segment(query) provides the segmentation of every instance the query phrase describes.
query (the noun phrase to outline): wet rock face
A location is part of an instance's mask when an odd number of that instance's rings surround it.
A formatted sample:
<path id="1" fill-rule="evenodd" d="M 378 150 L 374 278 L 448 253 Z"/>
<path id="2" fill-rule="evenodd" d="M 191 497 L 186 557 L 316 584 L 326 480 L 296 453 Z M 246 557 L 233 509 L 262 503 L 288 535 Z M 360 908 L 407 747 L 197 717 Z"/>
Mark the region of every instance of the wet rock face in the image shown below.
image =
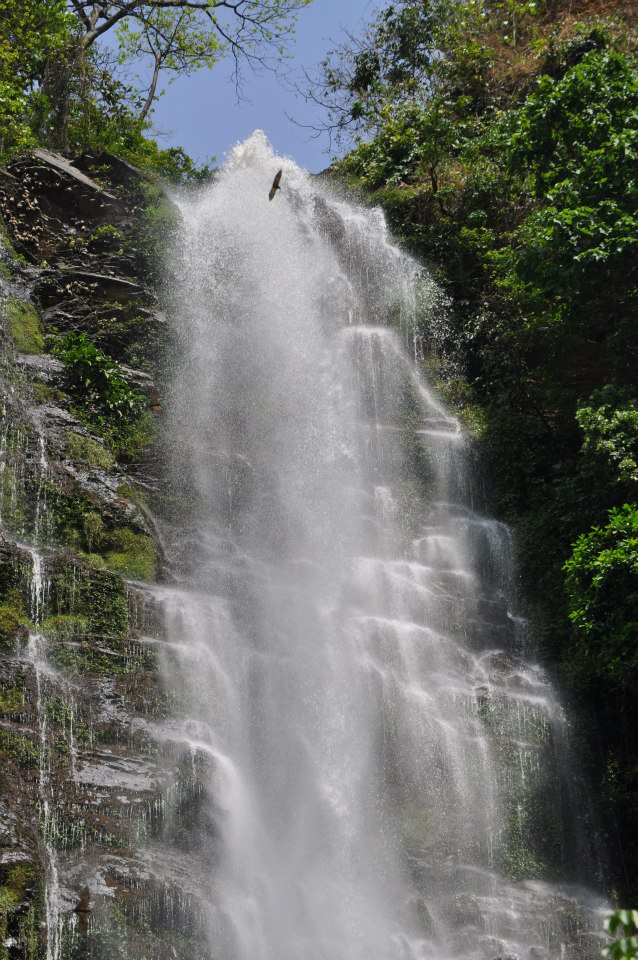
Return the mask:
<path id="1" fill-rule="evenodd" d="M 162 397 L 162 363 L 169 338 L 154 283 L 157 236 L 145 247 L 149 212 L 165 237 L 177 214 L 159 189 L 126 163 L 104 154 L 68 159 L 37 150 L 0 173 L 0 208 L 5 236 L 0 255 L 0 839 L 0 960 L 134 958 L 192 960 L 206 956 L 205 935 L 199 904 L 204 879 L 193 876 L 188 850 L 204 839 L 214 851 L 214 828 L 196 815 L 202 786 L 197 771 L 167 733 L 178 706 L 163 691 L 158 666 L 164 624 L 141 582 L 154 580 L 162 570 L 162 556 L 150 510 L 158 483 L 157 448 L 161 423 L 150 408 Z M 65 335 L 80 333 L 90 341 L 106 374 L 93 380 L 91 398 L 83 397 L 72 361 L 60 359 Z M 107 393 L 115 378 L 117 390 L 129 392 L 136 409 L 125 417 L 110 415 Z M 88 886 L 88 906 L 75 910 Z"/>

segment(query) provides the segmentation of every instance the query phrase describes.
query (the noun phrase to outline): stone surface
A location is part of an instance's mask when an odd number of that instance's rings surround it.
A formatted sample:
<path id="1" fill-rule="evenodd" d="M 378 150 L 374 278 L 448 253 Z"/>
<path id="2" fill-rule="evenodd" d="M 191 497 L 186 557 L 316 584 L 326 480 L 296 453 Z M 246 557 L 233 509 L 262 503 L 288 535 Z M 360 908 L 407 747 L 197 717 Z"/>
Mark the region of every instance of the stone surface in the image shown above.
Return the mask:
<path id="1" fill-rule="evenodd" d="M 172 709 L 160 682 L 159 662 L 163 622 L 135 581 L 155 550 L 161 566 L 161 549 L 146 501 L 158 484 L 153 447 L 115 454 L 108 448 L 108 421 L 103 435 L 83 418 L 64 363 L 48 352 L 67 331 L 82 331 L 118 363 L 123 378 L 146 396 L 162 395 L 161 362 L 168 329 L 134 241 L 150 181 L 128 164 L 107 155 L 85 155 L 75 161 L 39 150 L 13 161 L 9 170 L 0 171 L 0 210 L 11 245 L 26 258 L 21 261 L 4 251 L 0 295 L 15 296 L 39 309 L 46 340 L 43 354 L 18 353 L 7 330 L 0 331 L 0 741 L 0 893 L 0 957 L 5 960 L 41 960 L 48 951 L 62 960 L 77 960 L 85 955 L 73 908 L 85 884 L 91 892 L 87 953 L 95 960 L 199 960 L 205 956 L 205 935 L 199 901 L 205 878 L 192 876 L 187 845 L 167 841 L 167 823 L 175 824 L 182 802 L 177 780 L 193 785 L 188 751 L 168 731 Z"/>

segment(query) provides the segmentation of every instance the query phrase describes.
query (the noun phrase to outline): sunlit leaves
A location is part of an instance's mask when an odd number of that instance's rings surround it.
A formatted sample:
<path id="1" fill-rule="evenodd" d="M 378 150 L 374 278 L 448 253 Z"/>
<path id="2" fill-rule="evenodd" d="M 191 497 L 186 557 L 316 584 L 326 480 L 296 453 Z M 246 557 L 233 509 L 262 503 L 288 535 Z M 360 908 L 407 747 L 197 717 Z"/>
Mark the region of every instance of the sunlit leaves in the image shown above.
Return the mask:
<path id="1" fill-rule="evenodd" d="M 34 145 L 35 140 L 32 127 L 33 100 L 37 98 L 47 62 L 57 57 L 70 41 L 72 20 L 66 13 L 64 0 L 0 0 L 0 156 Z"/>
<path id="2" fill-rule="evenodd" d="M 620 910 L 613 913 L 604 923 L 609 936 L 615 938 L 613 943 L 603 949 L 603 955 L 610 960 L 636 960 L 638 956 L 638 910 Z"/>
<path id="3" fill-rule="evenodd" d="M 576 629 L 577 662 L 579 670 L 587 675 L 602 675 L 614 680 L 619 685 L 631 684 L 631 674 L 638 666 L 638 507 L 634 503 L 610 510 L 606 526 L 594 526 L 588 533 L 581 535 L 574 545 L 572 555 L 565 564 L 566 582 L 570 599 L 570 618 Z"/>
<path id="4" fill-rule="evenodd" d="M 576 419 L 583 433 L 583 453 L 589 458 L 605 466 L 607 471 L 607 479 L 613 483 L 638 484 L 638 400 L 628 397 L 621 392 L 608 387 L 592 395 L 589 405 L 583 405 L 577 410 Z"/>

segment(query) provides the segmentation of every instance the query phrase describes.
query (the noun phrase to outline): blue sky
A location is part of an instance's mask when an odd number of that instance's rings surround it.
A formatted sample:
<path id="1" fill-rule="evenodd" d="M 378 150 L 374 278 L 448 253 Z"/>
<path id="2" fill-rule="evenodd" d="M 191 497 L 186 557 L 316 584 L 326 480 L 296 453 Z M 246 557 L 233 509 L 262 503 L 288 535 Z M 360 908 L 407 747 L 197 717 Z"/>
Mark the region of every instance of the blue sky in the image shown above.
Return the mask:
<path id="1" fill-rule="evenodd" d="M 231 79 L 232 64 L 223 60 L 212 70 L 203 70 L 188 78 L 179 78 L 169 85 L 156 106 L 153 118 L 162 146 L 181 145 L 197 160 L 202 161 L 213 155 L 220 161 L 235 143 L 246 138 L 257 128 L 264 130 L 277 152 L 291 157 L 314 173 L 325 168 L 329 162 L 326 139 L 309 140 L 309 132 L 288 121 L 286 113 L 305 123 L 311 122 L 316 109 L 281 85 L 271 73 L 247 74 L 244 89 L 247 102 L 237 102 Z M 310 6 L 300 12 L 296 37 L 290 50 L 292 59 L 285 69 L 291 78 L 300 77 L 303 66 L 312 71 L 335 42 L 342 37 L 342 27 L 356 28 L 369 19 L 379 4 L 374 0 L 313 0 Z"/>

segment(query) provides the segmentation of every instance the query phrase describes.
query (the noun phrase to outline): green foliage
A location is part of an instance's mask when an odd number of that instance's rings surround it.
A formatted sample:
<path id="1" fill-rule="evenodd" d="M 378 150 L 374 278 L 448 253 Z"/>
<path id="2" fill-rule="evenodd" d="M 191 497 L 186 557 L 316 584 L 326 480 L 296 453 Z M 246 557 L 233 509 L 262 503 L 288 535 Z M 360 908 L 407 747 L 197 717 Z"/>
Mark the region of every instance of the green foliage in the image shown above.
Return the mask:
<path id="1" fill-rule="evenodd" d="M 223 50 L 220 37 L 211 28 L 210 20 L 201 16 L 200 10 L 185 6 L 173 10 L 149 5 L 150 9 L 142 19 L 126 18 L 117 27 L 120 65 L 147 57 L 153 65 L 153 73 L 146 100 L 141 112 L 142 119 L 147 116 L 155 100 L 160 71 L 168 72 L 173 79 L 181 75 L 189 75 L 196 70 L 213 67 Z"/>
<path id="2" fill-rule="evenodd" d="M 73 432 L 69 432 L 67 436 L 66 452 L 69 458 L 75 463 L 80 463 L 90 467 L 97 467 L 106 471 L 112 469 L 114 462 L 114 458 L 106 448 L 96 440 L 84 435 Z"/>
<path id="3" fill-rule="evenodd" d="M 0 714 L 5 715 L 15 714 L 21 712 L 24 708 L 25 699 L 24 698 L 24 682 L 11 686 L 7 686 L 3 684 L 0 688 Z"/>
<path id="4" fill-rule="evenodd" d="M 610 511 L 608 522 L 604 527 L 595 526 L 575 542 L 572 555 L 565 565 L 570 601 L 570 618 L 577 631 L 577 660 L 579 668 L 585 678 L 605 676 L 618 685 L 634 685 L 632 673 L 638 666 L 638 505 L 626 504 Z"/>
<path id="5" fill-rule="evenodd" d="M 156 438 L 157 422 L 152 412 L 147 411 L 135 419 L 118 422 L 116 427 L 107 428 L 103 431 L 108 448 L 117 460 L 129 463 L 135 462 L 154 442 Z"/>
<path id="6" fill-rule="evenodd" d="M 149 581 L 154 580 L 157 566 L 157 550 L 152 540 L 147 536 L 125 529 L 118 529 L 112 533 L 109 539 L 110 548 L 105 555 L 106 563 L 111 570 L 125 577 L 138 580 Z"/>
<path id="7" fill-rule="evenodd" d="M 88 619 L 84 616 L 76 614 L 56 614 L 45 618 L 42 624 L 42 631 L 47 638 L 53 641 L 68 643 L 72 643 L 82 640 L 89 631 L 90 627 Z"/>
<path id="8" fill-rule="evenodd" d="M 120 365 L 98 349 L 84 333 L 70 333 L 54 346 L 54 354 L 67 364 L 71 389 L 77 401 L 90 412 L 97 423 L 104 424 L 107 417 L 129 420 L 135 418 L 145 407 L 143 395 L 129 385 L 122 373 Z"/>
<path id="9" fill-rule="evenodd" d="M 515 881 L 520 881 L 538 879 L 542 879 L 546 874 L 546 867 L 533 853 L 523 847 L 519 847 L 511 846 L 507 852 L 504 861 L 503 868 L 507 877 Z"/>
<path id="10" fill-rule="evenodd" d="M 610 937 L 614 938 L 613 942 L 604 948 L 603 955 L 611 960 L 636 960 L 638 956 L 638 911 L 632 910 L 620 910 L 614 912 L 605 922 L 605 927 Z"/>
<path id="11" fill-rule="evenodd" d="M 26 633 L 26 626 L 28 622 L 21 608 L 15 606 L 11 604 L 2 604 L 0 607 L 0 650 L 13 647 L 15 641 Z"/>
<path id="12" fill-rule="evenodd" d="M 70 616 L 74 618 L 82 618 L 88 622 L 88 634 L 114 640 L 120 640 L 126 637 L 128 632 L 128 606 L 126 588 L 121 578 L 115 574 L 82 564 L 77 566 L 65 565 L 55 572 L 51 584 L 50 616 Z M 75 620 L 67 621 L 73 630 L 80 622 Z"/>
<path id="13" fill-rule="evenodd" d="M 38 747 L 30 740 L 26 737 L 11 730 L 0 729 L 0 752 L 7 758 L 23 768 L 28 769 L 36 768 L 39 763 L 39 754 Z"/>
<path id="14" fill-rule="evenodd" d="M 179 148 L 164 151 L 148 135 L 150 127 L 147 117 L 161 90 L 161 78 L 166 74 L 173 77 L 213 65 L 223 55 L 231 53 L 241 62 L 254 66 L 280 61 L 285 54 L 285 42 L 293 32 L 297 14 L 310 0 L 240 0 L 232 4 L 216 0 L 194 6 L 189 0 L 174 0 L 169 7 L 158 0 L 134 0 L 126 5 L 126 16 L 111 3 L 95 4 L 90 0 L 0 0 L 0 159 L 37 144 L 63 150 L 104 149 L 177 180 L 203 174 Z M 140 76 L 131 78 L 130 62 L 141 64 Z M 105 46 L 100 39 L 107 34 L 113 39 Z M 150 85 L 144 75 L 149 66 Z"/>
<path id="15" fill-rule="evenodd" d="M 583 453 L 605 467 L 608 481 L 615 483 L 638 483 L 638 401 L 629 398 L 624 392 L 608 387 L 593 394 L 590 400 L 590 405 L 579 407 L 576 414 L 577 421 L 584 434 Z"/>
<path id="16" fill-rule="evenodd" d="M 364 178 L 366 185 L 374 188 L 407 180 L 413 181 L 426 173 L 434 189 L 438 189 L 439 166 L 448 156 L 457 132 L 438 102 L 432 101 L 429 108 L 425 110 L 413 103 L 385 105 L 377 116 L 378 129 L 375 138 L 359 145 L 341 164 L 342 171 Z"/>
<path id="17" fill-rule="evenodd" d="M 520 176 L 531 175 L 531 195 L 543 201 L 541 207 L 531 213 L 518 230 L 512 268 L 514 284 L 519 284 L 526 301 L 544 302 L 543 313 L 555 305 L 566 308 L 555 316 L 574 315 L 582 325 L 585 321 L 581 313 L 602 280 L 613 288 L 616 299 L 628 297 L 638 281 L 635 264 L 638 241 L 638 182 L 634 174 L 638 157 L 638 72 L 631 58 L 613 51 L 592 51 L 557 80 L 545 75 L 538 80 L 538 90 L 527 99 L 523 107 L 504 121 L 509 137 L 509 164 Z"/>
<path id="18" fill-rule="evenodd" d="M 88 98 L 73 102 L 66 137 L 69 149 L 78 152 L 88 149 L 114 154 L 148 173 L 177 184 L 205 180 L 212 172 L 207 164 L 197 165 L 181 147 L 162 148 L 149 134 L 151 126 L 149 121 L 138 116 L 141 105 L 136 89 L 116 80 L 97 68 L 90 70 L 92 76 L 87 85 L 91 92 Z M 40 140 L 50 141 L 45 130 L 38 134 Z M 84 69 L 88 71 L 91 65 L 88 61 Z"/>
<path id="19" fill-rule="evenodd" d="M 446 0 L 403 0 L 380 11 L 360 39 L 341 46 L 323 61 L 322 101 L 328 100 L 331 126 L 339 132 L 362 134 L 381 131 L 391 118 L 394 111 L 410 107 L 420 111 L 436 83 L 440 25 L 449 16 L 453 4 Z"/>
<path id="20" fill-rule="evenodd" d="M 143 187 L 144 197 L 143 212 L 134 232 L 133 242 L 141 272 L 152 282 L 159 284 L 164 276 L 166 268 L 166 252 L 180 227 L 181 221 L 179 213 L 176 207 L 159 188 L 147 182 Z"/>
<path id="21" fill-rule="evenodd" d="M 67 396 L 62 390 L 36 381 L 32 386 L 33 395 L 37 403 L 42 404 L 49 404 L 57 406 L 62 405 L 68 400 Z"/>
<path id="22" fill-rule="evenodd" d="M 0 298 L 0 320 L 7 326 L 8 332 L 17 350 L 23 353 L 38 354 L 42 352 L 44 341 L 41 321 L 37 311 L 32 304 L 12 296 Z"/>
<path id="23" fill-rule="evenodd" d="M 110 224 L 106 224 L 96 228 L 93 232 L 86 237 L 86 248 L 92 252 L 104 252 L 113 250 L 122 253 L 123 234 L 117 228 Z"/>
<path id="24" fill-rule="evenodd" d="M 35 960 L 36 955 L 35 942 L 35 926 L 33 905 L 28 911 L 25 908 L 33 893 L 38 887 L 35 870 L 31 864 L 16 864 L 10 867 L 4 866 L 2 870 L 2 881 L 0 886 L 0 957 L 4 960 L 8 960 L 7 941 L 18 944 L 26 960 Z M 10 921 L 12 938 L 8 938 Z"/>
<path id="25" fill-rule="evenodd" d="M 68 43 L 73 19 L 67 14 L 65 0 L 0 0 L 0 158 L 5 158 L 18 151 L 35 144 L 33 105 L 39 94 L 39 86 L 43 80 L 48 62 L 59 55 Z"/>

